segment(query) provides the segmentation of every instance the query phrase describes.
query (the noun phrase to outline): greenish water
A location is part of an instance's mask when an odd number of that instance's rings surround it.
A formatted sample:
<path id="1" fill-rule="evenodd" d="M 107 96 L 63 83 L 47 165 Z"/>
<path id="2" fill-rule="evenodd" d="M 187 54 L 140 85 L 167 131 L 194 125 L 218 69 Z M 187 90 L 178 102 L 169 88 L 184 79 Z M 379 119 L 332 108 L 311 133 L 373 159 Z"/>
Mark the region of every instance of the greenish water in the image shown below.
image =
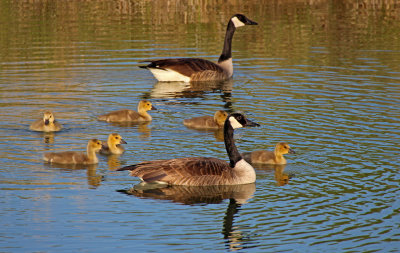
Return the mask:
<path id="1" fill-rule="evenodd" d="M 331 252 L 396 252 L 400 250 L 399 216 L 400 66 L 400 7 L 396 1 L 366 1 L 360 5 L 345 1 L 312 1 L 305 3 L 294 1 L 252 1 L 242 6 L 238 0 L 229 4 L 195 1 L 189 6 L 183 1 L 1 1 L 0 6 L 0 165 L 0 252 L 81 252 L 172 251 L 319 252 L 323 250 Z M 234 134 L 240 151 L 272 149 L 278 141 L 287 141 L 297 154 L 286 156 L 288 164 L 282 167 L 256 166 L 257 182 L 249 186 L 198 188 L 177 187 L 131 190 L 139 181 L 126 173 L 113 171 L 118 167 L 146 160 L 192 156 L 210 156 L 228 160 L 220 133 L 191 130 L 182 125 L 183 119 L 212 114 L 217 110 L 240 111 L 259 124 L 261 128 L 241 129 Z M 157 83 L 150 73 L 137 67 L 142 60 L 173 57 L 199 57 L 216 61 L 221 51 L 227 20 L 236 12 L 244 13 L 260 25 L 238 29 L 233 40 L 234 78 L 228 82 L 195 84 Z M 82 168 L 62 168 L 45 164 L 40 159 L 46 151 L 83 150 L 90 138 L 105 139 L 112 132 L 118 132 L 127 142 L 126 153 L 119 157 L 99 156 L 99 165 Z M 151 113 L 154 121 L 147 125 L 119 126 L 97 121 L 96 116 L 109 111 L 125 108 L 135 109 L 139 100 L 148 98 L 158 110 Z M 65 129 L 53 135 L 29 131 L 29 125 L 47 109 L 52 110 Z"/>

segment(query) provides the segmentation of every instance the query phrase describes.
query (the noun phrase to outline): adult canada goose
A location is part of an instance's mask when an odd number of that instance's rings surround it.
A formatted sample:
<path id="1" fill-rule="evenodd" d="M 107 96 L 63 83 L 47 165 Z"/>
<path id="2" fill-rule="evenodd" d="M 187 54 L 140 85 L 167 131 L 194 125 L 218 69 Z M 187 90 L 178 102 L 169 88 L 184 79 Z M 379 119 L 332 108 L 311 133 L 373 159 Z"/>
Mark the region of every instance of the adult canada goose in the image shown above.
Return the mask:
<path id="1" fill-rule="evenodd" d="M 115 111 L 99 116 L 98 119 L 99 120 L 110 122 L 142 122 L 151 121 L 152 119 L 151 115 L 148 114 L 147 111 L 152 110 L 156 110 L 156 109 L 149 100 L 141 100 L 138 105 L 138 110 L 137 112 L 132 110 L 126 109 Z"/>
<path id="2" fill-rule="evenodd" d="M 146 61 L 151 63 L 147 65 L 138 67 L 149 69 L 157 80 L 166 82 L 175 81 L 181 81 L 185 82 L 196 81 L 201 81 L 224 80 L 231 78 L 233 74 L 232 53 L 231 47 L 232 43 L 232 39 L 236 28 L 247 25 L 257 25 L 257 23 L 249 19 L 242 14 L 235 14 L 230 19 L 228 23 L 222 52 L 217 63 L 202 59 L 196 58 L 184 58 L 164 59 L 152 61 Z"/>
<path id="3" fill-rule="evenodd" d="M 224 136 L 225 146 L 230 160 L 230 164 L 224 161 L 216 158 L 202 157 L 176 158 L 178 159 L 148 161 L 120 168 L 117 171 L 130 170 L 131 176 L 135 176 L 146 182 L 154 182 L 163 183 L 171 185 L 187 185 L 194 186 L 217 185 L 227 185 L 246 184 L 255 182 L 256 178 L 256 174 L 254 168 L 242 158 L 235 145 L 233 137 L 234 129 L 242 127 L 260 126 L 249 120 L 243 115 L 239 113 L 232 113 L 226 120 L 224 126 Z"/>
<path id="4" fill-rule="evenodd" d="M 127 144 L 125 140 L 124 141 L 120 135 L 116 133 L 113 133 L 109 135 L 107 142 L 102 144 L 102 149 L 101 147 L 100 153 L 105 155 L 118 154 L 118 155 L 124 153 L 124 147 L 120 145 L 123 144 Z"/>
<path id="5" fill-rule="evenodd" d="M 46 111 L 44 114 L 42 119 L 39 119 L 31 124 L 30 127 L 30 129 L 34 131 L 51 132 L 59 131 L 62 129 L 62 125 L 60 123 L 56 122 L 54 115 L 50 111 Z"/>
<path id="6" fill-rule="evenodd" d="M 251 163 L 255 163 L 276 164 L 286 164 L 287 162 L 283 155 L 289 153 L 295 153 L 286 142 L 278 142 L 275 147 L 275 150 L 273 151 L 259 150 L 251 152 L 247 152 L 242 154 L 244 159 L 248 162 Z"/>
<path id="7" fill-rule="evenodd" d="M 214 116 L 204 116 L 196 117 L 189 119 L 185 119 L 183 122 L 184 125 L 191 128 L 198 129 L 216 129 L 223 128 L 226 119 L 228 115 L 225 111 L 219 110 L 215 112 Z"/>
<path id="8" fill-rule="evenodd" d="M 47 162 L 58 164 L 98 164 L 98 159 L 95 152 L 99 152 L 102 146 L 102 142 L 96 139 L 93 139 L 88 142 L 87 146 L 86 153 L 82 152 L 70 151 L 58 152 L 44 153 L 43 159 Z"/>

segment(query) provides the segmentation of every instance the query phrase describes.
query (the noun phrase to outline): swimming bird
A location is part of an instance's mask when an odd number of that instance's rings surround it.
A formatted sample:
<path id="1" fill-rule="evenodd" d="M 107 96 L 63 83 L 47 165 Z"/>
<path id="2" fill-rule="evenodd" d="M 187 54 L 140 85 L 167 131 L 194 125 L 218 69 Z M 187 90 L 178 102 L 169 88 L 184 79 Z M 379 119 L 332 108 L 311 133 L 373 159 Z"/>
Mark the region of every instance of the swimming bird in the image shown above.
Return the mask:
<path id="1" fill-rule="evenodd" d="M 159 81 L 169 82 L 172 81 L 181 81 L 185 82 L 200 81 L 225 80 L 231 78 L 233 74 L 232 53 L 231 47 L 232 45 L 232 39 L 236 28 L 247 25 L 257 25 L 257 23 L 249 19 L 244 14 L 235 14 L 230 19 L 228 23 L 222 52 L 216 64 L 212 62 L 204 59 L 196 58 L 179 58 L 165 59 L 150 61 L 143 61 L 146 62 L 151 62 L 147 66 L 138 66 L 150 70 L 154 76 Z"/>
<path id="2" fill-rule="evenodd" d="M 225 111 L 219 110 L 215 112 L 214 116 L 204 116 L 196 117 L 189 119 L 185 119 L 183 122 L 184 125 L 191 128 L 198 129 L 216 129 L 223 128 L 226 119 L 228 115 Z"/>
<path id="3" fill-rule="evenodd" d="M 124 147 L 120 145 L 123 144 L 127 144 L 125 140 L 124 141 L 120 135 L 116 133 L 111 133 L 113 134 L 110 134 L 106 143 L 102 143 L 102 147 L 100 151 L 100 154 L 108 155 L 113 154 L 119 154 L 117 155 L 124 153 Z"/>
<path id="4" fill-rule="evenodd" d="M 142 122 L 151 121 L 152 119 L 151 115 L 146 111 L 152 110 L 156 110 L 156 109 L 149 100 L 141 100 L 138 104 L 137 112 L 129 109 L 125 109 L 111 112 L 100 116 L 98 116 L 98 120 L 100 120 L 110 122 Z"/>
<path id="5" fill-rule="evenodd" d="M 139 177 L 143 181 L 150 183 L 153 182 L 162 183 L 170 185 L 187 185 L 194 186 L 217 185 L 227 185 L 246 184 L 255 182 L 256 178 L 256 174 L 254 168 L 244 160 L 238 151 L 233 138 L 234 129 L 244 127 L 260 126 L 257 124 L 247 119 L 243 114 L 237 113 L 232 113 L 227 118 L 224 125 L 224 140 L 226 149 L 229 157 L 230 163 L 216 158 L 204 157 L 197 157 L 179 158 L 167 160 L 157 160 L 144 162 L 137 164 L 119 168 L 118 171 L 129 170 L 131 176 Z"/>
<path id="6" fill-rule="evenodd" d="M 102 146 L 102 142 L 96 139 L 93 139 L 88 142 L 87 146 L 86 153 L 73 151 L 56 152 L 44 153 L 43 159 L 47 162 L 58 164 L 98 164 L 98 159 L 95 152 L 99 152 Z"/>
<path id="7" fill-rule="evenodd" d="M 59 131 L 62 129 L 62 125 L 60 123 L 56 122 L 55 118 L 52 112 L 48 111 L 47 111 L 43 113 L 43 118 L 38 120 L 34 122 L 30 125 L 30 129 L 34 131 L 51 132 Z"/>
<path id="8" fill-rule="evenodd" d="M 250 163 L 255 163 L 276 164 L 286 164 L 287 162 L 283 155 L 286 154 L 290 153 L 291 154 L 295 154 L 295 151 L 292 149 L 290 147 L 286 142 L 278 142 L 275 147 L 274 151 L 258 150 L 256 151 L 243 153 L 242 155 L 245 160 Z"/>

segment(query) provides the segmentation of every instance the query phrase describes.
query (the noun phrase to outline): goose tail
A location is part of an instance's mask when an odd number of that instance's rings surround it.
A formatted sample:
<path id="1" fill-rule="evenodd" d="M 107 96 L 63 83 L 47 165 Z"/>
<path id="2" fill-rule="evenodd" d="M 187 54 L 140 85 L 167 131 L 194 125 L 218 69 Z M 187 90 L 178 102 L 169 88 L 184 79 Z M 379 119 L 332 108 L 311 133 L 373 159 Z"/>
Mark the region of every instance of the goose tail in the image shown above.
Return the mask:
<path id="1" fill-rule="evenodd" d="M 137 168 L 137 164 L 135 164 L 133 165 L 125 166 L 117 169 L 116 171 L 125 171 L 127 170 L 131 171 Z"/>

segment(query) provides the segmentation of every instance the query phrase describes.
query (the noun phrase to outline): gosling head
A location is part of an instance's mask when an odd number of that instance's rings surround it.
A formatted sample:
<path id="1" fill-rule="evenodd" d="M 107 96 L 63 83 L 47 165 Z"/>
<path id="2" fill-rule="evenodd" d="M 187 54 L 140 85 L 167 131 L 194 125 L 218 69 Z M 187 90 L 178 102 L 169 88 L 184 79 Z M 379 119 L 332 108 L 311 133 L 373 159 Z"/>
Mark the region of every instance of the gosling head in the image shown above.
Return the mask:
<path id="1" fill-rule="evenodd" d="M 284 154 L 295 154 L 295 151 L 292 149 L 290 147 L 286 142 L 280 142 L 278 143 L 277 143 L 275 148 L 278 153 L 283 155 Z"/>
<path id="2" fill-rule="evenodd" d="M 253 122 L 246 118 L 243 114 L 239 113 L 231 113 L 227 118 L 225 122 L 226 125 L 227 123 L 231 125 L 233 129 L 244 127 L 256 127 L 261 126 L 257 123 Z"/>
<path id="3" fill-rule="evenodd" d="M 109 135 L 108 139 L 108 143 L 110 144 L 117 145 L 122 144 L 126 144 L 128 143 L 124 140 L 122 138 L 120 135 L 116 133 L 113 133 Z"/>
<path id="4" fill-rule="evenodd" d="M 232 21 L 235 27 L 236 28 L 247 25 L 257 25 L 257 22 L 255 22 L 247 18 L 245 15 L 241 14 L 236 14 L 231 17 L 231 21 Z"/>
<path id="5" fill-rule="evenodd" d="M 152 107 L 152 103 L 150 101 L 146 100 L 141 100 L 139 103 L 138 108 L 139 108 L 138 110 L 148 111 L 149 110 L 156 110 L 156 109 L 153 105 Z"/>
<path id="6" fill-rule="evenodd" d="M 51 124 L 54 123 L 55 119 L 53 114 L 51 113 L 53 112 L 47 111 L 46 111 L 43 116 L 43 119 L 44 123 L 46 126 Z"/>
<path id="7" fill-rule="evenodd" d="M 102 142 L 100 140 L 96 139 L 93 139 L 89 141 L 88 145 L 88 149 L 90 149 L 96 152 L 99 152 L 101 150 L 102 146 Z"/>
<path id="8" fill-rule="evenodd" d="M 214 114 L 214 120 L 218 126 L 223 126 L 225 122 L 228 115 L 225 111 L 219 110 Z"/>

